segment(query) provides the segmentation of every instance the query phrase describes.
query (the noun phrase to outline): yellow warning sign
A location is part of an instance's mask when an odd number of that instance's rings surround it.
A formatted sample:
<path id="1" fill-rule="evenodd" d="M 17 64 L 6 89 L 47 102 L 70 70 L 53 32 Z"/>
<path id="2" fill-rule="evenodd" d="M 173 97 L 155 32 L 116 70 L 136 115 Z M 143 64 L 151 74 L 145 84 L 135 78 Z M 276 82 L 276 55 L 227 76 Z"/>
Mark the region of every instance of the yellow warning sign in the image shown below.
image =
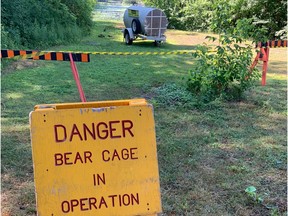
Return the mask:
<path id="1" fill-rule="evenodd" d="M 155 215 L 161 211 L 161 203 L 155 133 L 153 113 L 153 107 L 143 99 L 130 100 L 67 104 L 37 105 L 30 115 L 31 136 L 36 194 L 38 215 L 45 216 L 70 215 L 76 216 L 96 215 L 107 216 L 115 215 L 119 216 L 130 215 Z"/>

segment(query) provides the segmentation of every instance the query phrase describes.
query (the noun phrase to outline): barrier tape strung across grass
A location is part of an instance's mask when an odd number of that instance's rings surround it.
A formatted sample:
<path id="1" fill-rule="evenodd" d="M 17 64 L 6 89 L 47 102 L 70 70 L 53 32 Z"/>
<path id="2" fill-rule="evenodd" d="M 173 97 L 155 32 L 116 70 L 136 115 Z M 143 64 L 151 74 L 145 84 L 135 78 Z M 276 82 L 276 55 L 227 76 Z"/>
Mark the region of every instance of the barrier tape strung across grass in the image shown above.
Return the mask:
<path id="1" fill-rule="evenodd" d="M 185 54 L 194 53 L 197 51 L 193 50 L 178 50 L 180 51 L 175 51 L 157 52 L 80 52 L 82 53 L 94 55 L 118 55 L 122 56 L 133 55 L 178 55 Z M 70 52 L 77 53 L 79 53 L 76 51 L 77 52 L 73 51 Z M 65 52 L 67 52 L 66 50 Z"/>
<path id="2" fill-rule="evenodd" d="M 45 51 L 39 51 L 19 50 L 1 50 L 1 58 L 5 58 L 24 59 L 43 60 L 65 61 L 70 61 L 69 52 L 65 52 Z M 90 62 L 90 58 L 89 54 L 83 53 L 72 53 L 72 57 L 74 61 L 81 62 Z"/>
<path id="3" fill-rule="evenodd" d="M 194 53 L 197 51 L 195 50 L 183 50 L 160 52 L 93 52 L 71 51 L 40 51 L 18 50 L 1 50 L 1 54 L 0 58 L 6 58 L 23 59 L 46 60 L 66 61 L 70 61 L 69 53 L 71 53 L 74 61 L 83 62 L 90 62 L 90 55 L 117 55 L 121 56 L 134 55 L 178 55 Z M 271 40 L 266 42 L 260 42 L 256 44 L 256 48 L 268 47 L 273 48 L 283 47 L 287 47 L 287 40 Z M 210 52 L 215 52 L 211 50 Z"/>
<path id="4" fill-rule="evenodd" d="M 263 42 L 259 42 L 257 45 L 256 43 L 256 48 L 268 47 L 273 48 L 287 47 L 287 40 L 269 40 L 271 41 Z"/>
<path id="5" fill-rule="evenodd" d="M 19 50 L 1 50 L 1 58 L 8 58 L 21 59 L 32 58 L 36 56 L 40 56 L 45 54 L 48 52 L 39 51 L 35 51 Z"/>
<path id="6" fill-rule="evenodd" d="M 16 50 L 1 50 L 1 54 L 0 58 L 28 59 L 39 60 L 45 60 L 66 61 L 70 61 L 69 53 L 71 53 L 74 61 L 79 62 L 90 62 L 90 55 L 105 55 L 120 56 L 124 56 L 133 55 L 131 56 L 140 55 L 178 55 L 194 53 L 197 51 L 195 50 L 179 50 L 175 51 L 147 52 L 94 52 L 72 51 L 38 51 Z M 273 48 L 283 47 L 287 47 L 287 40 L 272 40 L 274 41 L 260 42 L 256 44 L 256 48 L 268 47 Z M 216 52 L 211 50 L 208 52 Z"/>
<path id="7" fill-rule="evenodd" d="M 142 55 L 179 55 L 193 53 L 197 52 L 194 50 L 180 50 L 176 51 L 156 52 L 93 52 L 71 51 L 37 51 L 15 50 L 1 50 L 1 58 L 27 59 L 40 60 L 47 60 L 66 61 L 70 61 L 69 57 L 69 53 L 72 53 L 73 59 L 75 61 L 85 62 L 89 62 L 90 60 L 90 56 L 88 55 L 111 55 L 115 56 Z"/>

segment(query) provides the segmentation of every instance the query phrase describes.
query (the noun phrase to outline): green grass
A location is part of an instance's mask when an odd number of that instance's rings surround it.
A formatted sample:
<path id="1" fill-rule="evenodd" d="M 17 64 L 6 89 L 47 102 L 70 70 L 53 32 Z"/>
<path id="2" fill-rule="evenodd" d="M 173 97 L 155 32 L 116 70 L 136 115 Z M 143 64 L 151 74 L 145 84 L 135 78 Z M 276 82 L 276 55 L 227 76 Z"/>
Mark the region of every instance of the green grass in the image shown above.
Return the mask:
<path id="1" fill-rule="evenodd" d="M 112 100 L 145 97 L 154 105 L 162 201 L 164 215 L 287 215 L 287 183 L 286 178 L 287 154 L 286 150 L 287 138 L 287 85 L 286 81 L 287 55 L 284 49 L 271 49 L 269 67 L 266 86 L 260 86 L 260 81 L 252 91 L 246 93 L 245 99 L 239 102 L 229 102 L 217 101 L 203 106 L 185 91 L 185 80 L 194 61 L 191 55 L 143 56 L 91 56 L 91 63 L 77 63 L 81 81 L 88 101 Z M 76 86 L 71 73 L 69 62 L 37 62 L 33 65 L 28 65 L 24 62 L 13 62 L 13 66 L 22 64 L 21 70 L 11 66 L 3 70 L 1 89 L 2 127 L 1 163 L 2 171 L 2 215 L 36 215 L 33 179 L 33 166 L 31 154 L 29 127 L 29 113 L 36 104 L 76 102 L 80 101 Z M 78 43 L 67 46 L 52 47 L 51 50 L 144 52 L 149 51 L 169 51 L 185 49 L 195 49 L 194 40 L 201 40 L 202 34 L 173 31 L 168 31 L 168 42 L 160 47 L 154 47 L 151 41 L 136 42 L 131 46 L 127 46 L 122 42 L 121 23 L 109 21 L 96 22 L 91 35 L 84 38 Z M 245 194 L 245 189 L 251 185 L 257 187 L 257 192 L 265 199 L 262 204 L 256 203 Z M 98 34 L 104 34 L 105 38 L 99 38 Z"/>

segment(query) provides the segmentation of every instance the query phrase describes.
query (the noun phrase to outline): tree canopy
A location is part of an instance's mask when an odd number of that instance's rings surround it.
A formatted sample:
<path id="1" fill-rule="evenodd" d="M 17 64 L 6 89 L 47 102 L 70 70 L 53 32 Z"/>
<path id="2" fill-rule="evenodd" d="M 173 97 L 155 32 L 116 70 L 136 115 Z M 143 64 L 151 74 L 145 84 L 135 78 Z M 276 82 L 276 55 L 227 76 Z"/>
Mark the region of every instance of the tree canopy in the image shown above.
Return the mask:
<path id="1" fill-rule="evenodd" d="M 215 11 L 215 7 L 221 6 L 225 1 L 221 0 L 142 0 L 147 5 L 157 7 L 165 11 L 166 14 L 169 19 L 169 27 L 186 30 L 201 31 L 211 31 L 211 20 Z M 252 18 L 255 24 L 255 28 L 260 28 L 264 27 L 267 28 L 267 38 L 272 39 L 277 38 L 276 33 L 281 30 L 287 30 L 287 1 L 281 0 L 232 0 L 227 2 L 231 5 L 230 18 L 236 26 L 237 19 Z"/>

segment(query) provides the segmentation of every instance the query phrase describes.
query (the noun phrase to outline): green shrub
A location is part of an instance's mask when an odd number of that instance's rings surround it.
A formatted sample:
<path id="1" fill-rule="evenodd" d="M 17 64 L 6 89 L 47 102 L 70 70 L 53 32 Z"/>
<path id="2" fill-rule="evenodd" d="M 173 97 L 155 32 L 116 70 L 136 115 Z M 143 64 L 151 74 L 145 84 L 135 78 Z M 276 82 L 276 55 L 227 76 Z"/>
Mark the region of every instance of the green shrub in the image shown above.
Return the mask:
<path id="1" fill-rule="evenodd" d="M 92 12 L 96 3 L 96 0 L 61 0 L 61 3 L 66 5 L 70 13 L 72 13 L 75 18 L 77 26 L 84 30 L 85 34 L 86 33 L 90 32 L 91 29 L 93 24 L 92 17 Z"/>
<path id="2" fill-rule="evenodd" d="M 231 100 L 239 100 L 243 97 L 243 93 L 254 85 L 260 76 L 259 72 L 256 68 L 250 69 L 253 54 L 251 45 L 247 44 L 243 44 L 247 38 L 252 36 L 253 28 L 251 19 L 238 20 L 235 28 L 230 27 L 231 20 L 229 5 L 224 3 L 223 5 L 217 5 L 215 9 L 216 11 L 212 27 L 214 31 L 219 33 L 219 38 L 213 37 L 206 37 L 212 41 L 218 40 L 218 45 L 213 53 L 208 46 L 200 46 L 194 55 L 198 60 L 194 68 L 190 73 L 187 83 L 188 90 L 195 94 L 200 96 L 203 100 L 208 102 L 220 98 Z"/>
<path id="3" fill-rule="evenodd" d="M 12 48 L 12 49 L 17 47 L 17 44 L 20 44 L 20 39 L 19 30 L 18 32 L 16 28 L 14 31 L 12 31 L 8 32 L 5 27 L 1 24 L 1 49 L 3 49 Z"/>
<path id="4" fill-rule="evenodd" d="M 63 44 L 73 42 L 80 38 L 84 35 L 88 33 L 92 26 L 92 19 L 91 19 L 93 7 L 96 0 L 44 0 L 15 0 L 11 1 L 1 1 L 1 20 L 5 30 L 1 29 L 2 43 L 2 47 L 13 49 L 18 49 L 23 47 L 29 49 L 41 49 L 49 46 Z"/>
<path id="5" fill-rule="evenodd" d="M 222 96 L 227 99 L 234 99 L 238 100 L 242 98 L 244 92 L 253 86 L 254 82 L 259 79 L 259 73 L 256 69 L 250 70 L 251 61 L 253 53 L 252 54 L 252 49 L 249 45 L 245 46 L 242 46 L 237 43 L 238 38 L 231 38 L 226 36 L 222 36 L 219 41 L 220 45 L 216 47 L 216 52 L 210 52 L 209 47 L 205 46 L 199 47 L 196 54 L 194 55 L 198 60 L 194 69 L 190 72 L 190 76 L 187 83 L 189 91 L 204 96 L 205 100 L 210 101 Z M 216 38 L 209 38 L 213 40 Z"/>

